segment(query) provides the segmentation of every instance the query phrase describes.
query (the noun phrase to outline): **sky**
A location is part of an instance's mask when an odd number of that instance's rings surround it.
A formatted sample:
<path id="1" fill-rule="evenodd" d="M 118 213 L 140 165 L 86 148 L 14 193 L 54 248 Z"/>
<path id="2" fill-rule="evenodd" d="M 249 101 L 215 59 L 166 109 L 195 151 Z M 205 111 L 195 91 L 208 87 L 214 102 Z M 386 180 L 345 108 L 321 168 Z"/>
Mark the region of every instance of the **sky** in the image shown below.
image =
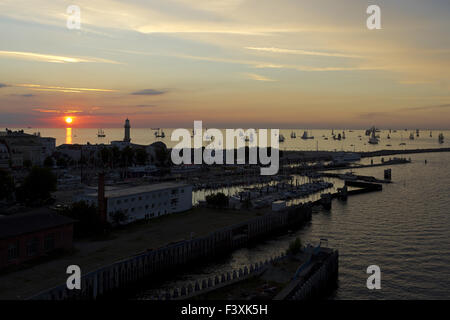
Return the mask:
<path id="1" fill-rule="evenodd" d="M 339 0 L 129 0 L 125 1 L 109 0 L 0 0 L 0 127 L 65 127 L 64 116 L 73 116 L 73 127 L 103 128 L 123 126 L 124 119 L 128 117 L 134 127 L 192 127 L 194 120 L 202 120 L 206 127 L 229 128 L 367 128 L 373 125 L 383 128 L 417 128 L 450 129 L 450 4 L 449 0 Z M 376 3 L 381 9 L 381 30 L 369 30 L 366 25 L 367 7 Z M 81 9 L 81 26 L 79 30 L 67 28 L 67 7 L 75 4 Z"/>

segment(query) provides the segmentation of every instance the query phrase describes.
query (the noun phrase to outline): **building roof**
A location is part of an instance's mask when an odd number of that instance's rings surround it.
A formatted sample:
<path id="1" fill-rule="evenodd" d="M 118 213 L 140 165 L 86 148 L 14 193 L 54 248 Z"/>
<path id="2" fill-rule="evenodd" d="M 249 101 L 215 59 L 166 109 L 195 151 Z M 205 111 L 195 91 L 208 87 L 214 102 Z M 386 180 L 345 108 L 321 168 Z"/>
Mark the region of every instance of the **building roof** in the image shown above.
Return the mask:
<path id="1" fill-rule="evenodd" d="M 0 216 L 0 239 L 3 239 L 20 235 L 39 231 L 74 223 L 76 221 L 69 218 L 55 213 L 46 207 L 22 213 L 20 213 L 7 216 Z"/>
<path id="2" fill-rule="evenodd" d="M 161 191 L 169 189 L 184 187 L 188 186 L 188 184 L 168 182 L 162 183 L 146 185 L 136 186 L 124 188 L 119 189 L 105 190 L 105 197 L 112 198 L 126 196 L 135 194 L 139 194 L 156 191 Z M 88 196 L 97 196 L 97 193 L 92 193 Z"/>

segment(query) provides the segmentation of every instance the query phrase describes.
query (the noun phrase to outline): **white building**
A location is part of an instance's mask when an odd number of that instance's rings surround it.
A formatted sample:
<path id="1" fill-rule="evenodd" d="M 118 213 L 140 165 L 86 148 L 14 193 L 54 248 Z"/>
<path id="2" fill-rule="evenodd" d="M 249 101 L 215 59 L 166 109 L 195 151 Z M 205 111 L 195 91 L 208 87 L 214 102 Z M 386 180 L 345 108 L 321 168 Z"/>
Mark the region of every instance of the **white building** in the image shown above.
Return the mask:
<path id="1" fill-rule="evenodd" d="M 114 221 L 113 217 L 116 212 L 123 212 L 129 219 L 124 223 L 129 223 L 136 220 L 155 218 L 167 214 L 185 211 L 192 208 L 192 185 L 176 183 L 160 183 L 155 184 L 132 187 L 121 189 L 105 190 L 107 220 L 110 222 Z M 76 201 L 85 201 L 97 205 L 98 197 L 97 192 L 77 196 Z"/>

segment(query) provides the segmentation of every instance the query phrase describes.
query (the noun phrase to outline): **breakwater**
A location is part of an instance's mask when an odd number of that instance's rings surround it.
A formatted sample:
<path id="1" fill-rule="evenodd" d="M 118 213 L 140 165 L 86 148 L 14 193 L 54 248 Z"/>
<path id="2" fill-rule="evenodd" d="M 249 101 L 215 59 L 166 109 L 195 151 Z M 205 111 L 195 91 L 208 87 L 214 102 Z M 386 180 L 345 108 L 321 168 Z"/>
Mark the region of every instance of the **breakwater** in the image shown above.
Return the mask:
<path id="1" fill-rule="evenodd" d="M 114 292 L 126 290 L 140 282 L 151 277 L 173 271 L 178 268 L 210 259 L 268 236 L 273 233 L 280 232 L 298 226 L 311 219 L 312 205 L 309 203 L 290 207 L 283 211 L 270 213 L 232 226 L 215 231 L 206 236 L 171 244 L 155 250 L 150 250 L 106 266 L 104 266 L 81 276 L 81 290 L 69 290 L 65 283 L 53 288 L 45 290 L 29 298 L 31 299 L 60 300 L 75 300 L 96 299 Z"/>

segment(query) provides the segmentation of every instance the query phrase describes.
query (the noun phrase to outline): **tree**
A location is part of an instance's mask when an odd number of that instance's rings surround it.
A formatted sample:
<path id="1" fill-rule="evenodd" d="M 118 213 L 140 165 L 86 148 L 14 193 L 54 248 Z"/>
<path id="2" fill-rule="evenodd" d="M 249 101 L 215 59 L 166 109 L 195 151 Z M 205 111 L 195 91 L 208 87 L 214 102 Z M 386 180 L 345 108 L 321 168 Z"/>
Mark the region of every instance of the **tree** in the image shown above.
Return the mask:
<path id="1" fill-rule="evenodd" d="M 294 241 L 290 242 L 287 252 L 287 254 L 291 254 L 294 255 L 300 252 L 302 248 L 302 244 L 300 238 L 297 237 Z"/>
<path id="2" fill-rule="evenodd" d="M 227 207 L 228 205 L 229 200 L 227 196 L 223 193 L 219 193 L 215 194 L 206 196 L 206 200 L 207 204 L 211 206 L 220 208 Z"/>
<path id="3" fill-rule="evenodd" d="M 128 216 L 123 210 L 119 210 L 115 212 L 111 215 L 111 216 L 114 225 L 119 225 L 128 220 Z"/>
<path id="4" fill-rule="evenodd" d="M 65 168 L 68 166 L 68 162 L 65 157 L 62 157 L 58 158 L 56 163 L 58 167 Z"/>
<path id="5" fill-rule="evenodd" d="M 9 200 L 12 198 L 15 189 L 13 177 L 8 172 L 4 170 L 0 170 L 0 200 L 4 199 Z"/>
<path id="6" fill-rule="evenodd" d="M 109 164 L 111 157 L 111 153 L 109 149 L 105 147 L 103 147 L 100 151 L 100 157 L 101 161 L 104 166 Z"/>
<path id="7" fill-rule="evenodd" d="M 78 238 L 82 237 L 98 235 L 109 229 L 108 224 L 102 221 L 100 216 L 98 212 L 98 208 L 94 204 L 90 204 L 84 201 L 80 201 L 74 203 L 67 209 L 62 214 L 75 220 L 74 229 L 74 236 Z"/>
<path id="8" fill-rule="evenodd" d="M 45 167 L 49 167 L 49 168 L 53 167 L 54 163 L 53 158 L 50 156 L 49 156 L 45 158 L 44 163 L 43 163 Z"/>
<path id="9" fill-rule="evenodd" d="M 148 155 L 145 149 L 143 148 L 137 148 L 135 152 L 136 163 L 139 165 L 144 165 L 147 163 L 148 159 Z"/>
<path id="10" fill-rule="evenodd" d="M 27 159 L 28 160 L 24 160 L 23 162 L 23 166 L 28 169 L 32 167 L 32 163 L 31 161 Z"/>
<path id="11" fill-rule="evenodd" d="M 127 167 L 132 165 L 134 162 L 134 150 L 128 146 L 124 148 L 121 153 L 121 164 L 123 167 Z"/>
<path id="12" fill-rule="evenodd" d="M 46 200 L 50 198 L 51 192 L 56 191 L 57 182 L 57 178 L 49 168 L 43 168 L 35 166 L 31 170 L 20 187 L 18 189 L 16 193 L 18 200 L 24 202 L 33 202 Z"/>

